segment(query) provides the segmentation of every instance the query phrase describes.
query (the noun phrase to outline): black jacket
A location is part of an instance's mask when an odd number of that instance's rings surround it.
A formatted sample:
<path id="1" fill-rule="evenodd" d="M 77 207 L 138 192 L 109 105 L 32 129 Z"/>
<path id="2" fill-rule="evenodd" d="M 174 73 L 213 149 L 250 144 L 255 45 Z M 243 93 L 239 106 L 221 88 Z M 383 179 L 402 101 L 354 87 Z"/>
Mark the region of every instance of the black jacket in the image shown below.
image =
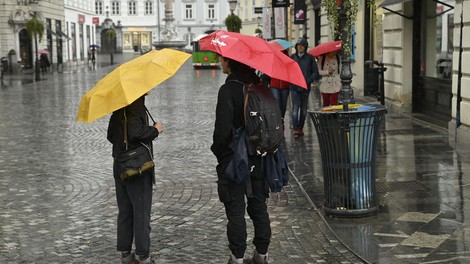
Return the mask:
<path id="1" fill-rule="evenodd" d="M 147 144 L 152 148 L 152 141 L 158 137 L 158 130 L 149 124 L 145 106 L 144 98 L 143 96 L 128 106 L 115 111 L 112 115 L 109 122 L 107 134 L 107 138 L 113 145 L 113 149 L 112 154 L 114 158 L 127 149 L 124 142 L 124 110 L 125 108 L 127 119 L 127 125 L 128 149 L 132 149 L 141 145 L 140 142 Z"/>
<path id="2" fill-rule="evenodd" d="M 214 127 L 213 142 L 211 149 L 219 163 L 229 163 L 232 158 L 233 152 L 229 146 L 235 133 L 236 129 L 244 125 L 243 110 L 244 112 L 244 99 L 243 86 L 239 83 L 233 81 L 236 80 L 245 83 L 257 83 L 260 81 L 255 72 L 251 70 L 247 72 L 235 72 L 230 74 L 223 85 L 219 88 L 216 110 L 215 129 Z"/>

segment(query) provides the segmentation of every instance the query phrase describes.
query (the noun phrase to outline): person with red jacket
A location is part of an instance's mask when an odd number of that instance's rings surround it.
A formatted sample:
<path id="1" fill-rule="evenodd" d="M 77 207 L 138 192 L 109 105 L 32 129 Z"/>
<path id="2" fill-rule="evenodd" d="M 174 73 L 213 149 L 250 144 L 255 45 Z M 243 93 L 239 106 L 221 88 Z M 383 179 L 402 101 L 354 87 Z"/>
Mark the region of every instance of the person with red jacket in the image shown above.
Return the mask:
<path id="1" fill-rule="evenodd" d="M 273 95 L 276 99 L 278 101 L 281 112 L 281 113 L 283 120 L 285 115 L 289 94 L 289 83 L 285 81 L 279 79 L 271 78 L 270 85 L 271 90 Z"/>

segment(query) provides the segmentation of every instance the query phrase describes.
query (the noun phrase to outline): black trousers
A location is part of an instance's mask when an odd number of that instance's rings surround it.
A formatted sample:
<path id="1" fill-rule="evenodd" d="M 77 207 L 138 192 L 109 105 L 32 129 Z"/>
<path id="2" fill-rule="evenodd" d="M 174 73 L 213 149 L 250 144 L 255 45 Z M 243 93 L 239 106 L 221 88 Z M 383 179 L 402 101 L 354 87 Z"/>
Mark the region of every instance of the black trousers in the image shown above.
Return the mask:
<path id="1" fill-rule="evenodd" d="M 238 258 L 243 257 L 247 247 L 247 231 L 245 217 L 245 208 L 253 224 L 255 233 L 253 243 L 259 253 L 263 254 L 267 253 L 271 237 L 271 231 L 269 215 L 267 211 L 267 207 L 266 200 L 269 196 L 269 191 L 264 172 L 261 167 L 260 159 L 256 159 L 253 163 L 255 167 L 250 176 L 253 196 L 245 199 L 245 193 L 246 187 L 244 183 L 240 184 L 230 180 L 225 179 L 224 174 L 227 164 L 220 164 L 217 166 L 218 180 L 218 188 L 219 198 L 224 205 L 228 221 L 227 226 L 227 235 L 229 243 L 229 247 L 233 255 Z"/>
<path id="2" fill-rule="evenodd" d="M 154 174 L 154 169 L 123 183 L 119 178 L 120 172 L 119 165 L 115 161 L 114 170 L 117 204 L 119 210 L 117 222 L 117 251 L 131 251 L 134 238 L 136 255 L 147 256 L 150 252 L 150 219 L 152 199 L 152 189 Z"/>

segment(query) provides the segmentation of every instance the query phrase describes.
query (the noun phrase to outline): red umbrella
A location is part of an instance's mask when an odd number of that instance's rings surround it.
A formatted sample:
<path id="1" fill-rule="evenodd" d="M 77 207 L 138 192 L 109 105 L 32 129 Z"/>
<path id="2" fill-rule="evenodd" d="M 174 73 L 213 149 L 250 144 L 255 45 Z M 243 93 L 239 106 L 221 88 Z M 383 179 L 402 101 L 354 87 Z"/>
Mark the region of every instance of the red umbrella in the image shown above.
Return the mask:
<path id="1" fill-rule="evenodd" d="M 40 54 L 46 54 L 46 55 L 50 53 L 46 50 L 38 50 L 37 53 Z"/>
<path id="2" fill-rule="evenodd" d="M 270 76 L 270 77 L 279 79 L 297 85 L 306 89 L 305 79 L 297 62 L 296 62 L 272 46 L 267 42 L 261 38 L 237 33 L 219 30 L 202 38 L 198 41 L 200 45 L 200 49 L 213 51 L 225 57 L 241 62 Z"/>
<path id="3" fill-rule="evenodd" d="M 321 43 L 307 52 L 316 57 L 329 52 L 340 50 L 342 47 L 341 41 L 335 41 L 331 42 Z"/>

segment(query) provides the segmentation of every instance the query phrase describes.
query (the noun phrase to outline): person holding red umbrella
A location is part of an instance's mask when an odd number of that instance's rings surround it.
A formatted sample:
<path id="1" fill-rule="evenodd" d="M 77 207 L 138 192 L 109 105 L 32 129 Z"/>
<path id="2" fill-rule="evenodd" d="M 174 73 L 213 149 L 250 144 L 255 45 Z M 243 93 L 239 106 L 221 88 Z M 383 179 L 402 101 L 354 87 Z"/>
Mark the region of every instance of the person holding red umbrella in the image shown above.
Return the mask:
<path id="1" fill-rule="evenodd" d="M 252 169 L 249 175 L 252 195 L 245 195 L 249 186 L 246 182 L 238 183 L 226 178 L 226 169 L 235 154 L 230 146 L 234 135 L 234 130 L 244 125 L 244 84 L 251 83 L 258 84 L 260 80 L 253 68 L 236 60 L 221 56 L 220 61 L 223 72 L 228 75 L 225 82 L 218 91 L 216 110 L 216 116 L 211 150 L 216 157 L 218 162 L 216 169 L 218 178 L 217 182 L 219 199 L 224 205 L 228 222 L 226 232 L 229 243 L 230 255 L 228 264 L 242 264 L 247 262 L 244 258 L 247 245 L 247 228 L 245 220 L 245 209 L 252 220 L 255 231 L 253 241 L 255 248 L 251 263 L 258 264 L 267 264 L 268 250 L 271 238 L 271 231 L 269 215 L 267 209 L 266 200 L 269 196 L 269 187 L 265 177 L 266 173 L 266 166 L 261 166 L 262 156 L 258 155 L 251 155 L 247 158 Z"/>
<path id="2" fill-rule="evenodd" d="M 339 54 L 338 56 L 337 51 L 332 51 L 327 53 L 320 56 L 319 55 L 318 66 L 321 79 L 319 87 L 321 93 L 322 99 L 322 107 L 337 105 L 338 102 L 339 92 L 341 88 L 340 70 L 341 68 Z"/>

